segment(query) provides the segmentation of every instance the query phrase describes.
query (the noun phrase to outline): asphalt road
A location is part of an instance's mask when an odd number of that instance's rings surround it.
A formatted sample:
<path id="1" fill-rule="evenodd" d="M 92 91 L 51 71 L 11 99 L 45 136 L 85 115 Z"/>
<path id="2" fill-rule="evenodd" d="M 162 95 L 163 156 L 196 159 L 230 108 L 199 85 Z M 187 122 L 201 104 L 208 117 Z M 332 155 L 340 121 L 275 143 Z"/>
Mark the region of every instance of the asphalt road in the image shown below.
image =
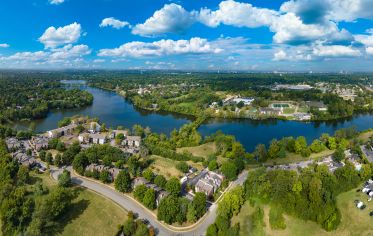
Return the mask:
<path id="1" fill-rule="evenodd" d="M 147 219 L 151 225 L 155 228 L 159 235 L 172 236 L 176 235 L 195 236 L 200 236 L 204 235 L 209 225 L 213 224 L 216 217 L 217 205 L 213 204 L 208 210 L 207 215 L 198 223 L 193 227 L 187 230 L 173 229 L 166 225 L 158 221 L 154 215 L 149 212 L 146 208 L 129 197 L 116 191 L 109 187 L 104 185 L 75 175 L 71 171 L 72 179 L 73 183 L 87 188 L 96 192 L 112 200 L 127 210 L 138 214 L 140 219 Z M 244 171 L 238 178 L 238 179 L 231 184 L 230 187 L 234 187 L 238 185 L 242 185 L 245 180 L 247 175 L 247 171 Z M 51 170 L 53 178 L 57 180 L 59 174 L 63 171 L 59 169 L 57 170 Z M 70 170 L 72 168 L 67 168 Z"/>

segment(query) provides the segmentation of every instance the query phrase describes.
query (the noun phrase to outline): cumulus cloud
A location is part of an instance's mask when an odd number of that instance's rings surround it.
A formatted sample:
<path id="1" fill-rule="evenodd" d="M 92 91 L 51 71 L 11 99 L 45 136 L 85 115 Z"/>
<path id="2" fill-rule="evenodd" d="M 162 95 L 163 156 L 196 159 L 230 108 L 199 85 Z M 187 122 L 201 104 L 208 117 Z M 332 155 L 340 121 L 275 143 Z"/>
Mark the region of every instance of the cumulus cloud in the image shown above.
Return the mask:
<path id="1" fill-rule="evenodd" d="M 102 27 L 112 27 L 116 29 L 120 29 L 126 26 L 132 26 L 126 21 L 121 21 L 112 17 L 107 18 L 103 19 L 99 26 Z"/>
<path id="2" fill-rule="evenodd" d="M 352 46 L 334 45 L 318 45 L 314 47 L 313 52 L 314 55 L 320 57 L 329 57 L 327 58 L 334 57 L 354 57 L 361 56 L 361 54 L 360 50 L 350 47 Z"/>
<path id="3" fill-rule="evenodd" d="M 152 42 L 141 42 L 137 41 L 126 43 L 117 48 L 111 49 L 101 49 L 98 54 L 99 56 L 122 57 L 140 57 L 163 56 L 171 55 L 190 54 L 194 54 L 219 53 L 222 49 L 213 47 L 206 39 L 198 38 L 192 38 L 189 40 L 163 40 Z"/>
<path id="4" fill-rule="evenodd" d="M 66 0 L 49 0 L 50 4 L 57 5 L 61 4 Z"/>
<path id="5" fill-rule="evenodd" d="M 373 47 L 367 47 L 366 50 L 366 54 L 369 55 L 373 55 Z"/>
<path id="6" fill-rule="evenodd" d="M 75 22 L 71 24 L 61 27 L 56 28 L 52 26 L 46 29 L 42 36 L 39 39 L 40 42 L 44 44 L 45 48 L 54 48 L 62 45 L 74 43 L 78 41 L 81 35 L 81 25 Z"/>
<path id="7" fill-rule="evenodd" d="M 248 3 L 244 3 L 236 2 L 232 0 L 222 1 L 219 5 L 219 9 L 215 11 L 205 8 L 201 9 L 197 17 L 200 22 L 208 26 L 212 27 L 216 27 L 221 24 L 230 25 L 241 27 L 248 27 L 252 28 L 256 27 L 267 26 L 273 21 L 278 14 L 276 11 L 264 8 L 259 8 L 255 7 Z"/>
<path id="8" fill-rule="evenodd" d="M 133 34 L 145 36 L 152 36 L 161 35 L 167 33 L 184 33 L 186 29 L 188 29 L 195 21 L 194 14 L 187 11 L 181 6 L 174 3 L 170 3 L 172 4 L 167 4 L 161 9 L 155 12 L 152 17 L 146 20 L 143 24 L 139 24 L 135 25 L 132 31 Z"/>
<path id="9" fill-rule="evenodd" d="M 60 48 L 58 48 L 45 51 L 27 52 L 18 52 L 12 55 L 0 57 L 0 62 L 6 62 L 9 64 L 20 64 L 32 66 L 33 65 L 66 65 L 82 61 L 84 56 L 88 55 L 92 52 L 87 45 L 76 45 L 74 46 L 70 44 Z"/>
<path id="10" fill-rule="evenodd" d="M 6 48 L 10 47 L 10 45 L 6 43 L 1 43 L 0 46 L 0 48 Z"/>

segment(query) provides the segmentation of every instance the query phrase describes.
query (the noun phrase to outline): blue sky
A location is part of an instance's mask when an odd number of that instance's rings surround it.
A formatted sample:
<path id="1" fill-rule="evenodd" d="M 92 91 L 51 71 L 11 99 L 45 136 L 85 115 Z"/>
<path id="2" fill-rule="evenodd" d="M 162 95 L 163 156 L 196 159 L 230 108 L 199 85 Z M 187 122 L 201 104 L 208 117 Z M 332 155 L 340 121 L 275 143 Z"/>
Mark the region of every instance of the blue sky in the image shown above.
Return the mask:
<path id="1" fill-rule="evenodd" d="M 237 1 L 231 0 L 219 1 L 187 0 L 182 1 L 140 0 L 3 0 L 0 4 L 0 68 L 17 68 L 58 69 L 74 68 L 91 69 L 170 69 L 193 70 L 233 70 L 256 71 L 373 71 L 373 0 L 297 0 L 281 1 L 265 0 Z"/>

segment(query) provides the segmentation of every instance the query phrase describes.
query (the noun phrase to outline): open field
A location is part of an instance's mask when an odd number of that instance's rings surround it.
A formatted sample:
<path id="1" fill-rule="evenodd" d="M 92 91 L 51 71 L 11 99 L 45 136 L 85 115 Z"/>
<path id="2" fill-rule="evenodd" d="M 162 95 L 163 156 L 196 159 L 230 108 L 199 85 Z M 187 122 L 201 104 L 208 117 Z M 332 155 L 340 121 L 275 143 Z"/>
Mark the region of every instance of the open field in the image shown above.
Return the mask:
<path id="1" fill-rule="evenodd" d="M 58 230 L 58 235 L 114 235 L 117 231 L 117 226 L 125 221 L 128 213 L 122 208 L 113 202 L 90 190 L 80 187 L 73 187 L 78 195 L 76 199 L 73 200 L 73 205 L 66 215 L 61 220 L 63 228 Z M 51 188 L 56 187 L 56 182 L 47 174 L 38 174 L 32 173 L 32 176 L 37 179 L 41 179 L 45 185 Z"/>
<path id="2" fill-rule="evenodd" d="M 153 161 L 153 162 L 150 166 L 151 170 L 157 174 L 161 174 L 167 178 L 174 177 L 178 177 L 183 176 L 183 173 L 176 168 L 176 164 L 179 162 L 174 160 L 155 155 L 152 155 L 151 157 Z M 201 163 L 195 163 L 191 161 L 187 161 L 187 164 L 199 170 L 203 169 L 203 167 Z"/>
<path id="3" fill-rule="evenodd" d="M 334 150 L 330 150 L 328 149 L 318 153 L 313 153 L 309 156 L 311 157 L 302 157 L 301 155 L 293 153 L 287 153 L 286 157 L 284 158 L 278 158 L 274 160 L 268 160 L 268 161 L 264 163 L 268 165 L 279 164 L 283 164 L 292 163 L 309 160 L 321 158 L 327 156 L 328 156 L 334 153 Z"/>
<path id="4" fill-rule="evenodd" d="M 372 131 L 368 131 L 363 133 L 359 135 L 359 139 L 365 142 L 368 141 L 371 136 L 373 136 L 373 131 L 371 130 Z"/>
<path id="5" fill-rule="evenodd" d="M 216 147 L 215 143 L 211 142 L 212 143 L 201 144 L 203 145 L 192 147 L 187 147 L 179 148 L 178 147 L 177 152 L 181 153 L 185 151 L 186 151 L 194 155 L 194 156 L 198 156 L 207 158 L 210 155 L 214 154 L 216 151 Z"/>
<path id="6" fill-rule="evenodd" d="M 373 221 L 373 217 L 369 217 L 369 212 L 373 210 L 373 202 L 367 202 L 367 195 L 360 192 L 356 192 L 356 188 L 351 191 L 341 194 L 337 197 L 337 204 L 342 216 L 340 225 L 339 225 L 337 231 L 327 232 L 314 222 L 310 221 L 305 221 L 288 215 L 284 215 L 286 225 L 286 229 L 282 230 L 272 230 L 269 223 L 269 211 L 270 207 L 268 205 L 262 206 L 264 209 L 264 217 L 265 227 L 252 233 L 249 216 L 253 213 L 254 209 L 247 201 L 243 206 L 239 214 L 232 219 L 232 223 L 236 223 L 239 222 L 241 227 L 240 231 L 240 235 L 258 235 L 281 236 L 293 235 L 310 236 L 316 235 L 327 236 L 332 236 L 336 235 L 341 236 L 350 236 L 348 235 L 364 236 L 373 235 L 373 229 L 372 225 Z M 362 200 L 367 206 L 364 210 L 360 210 L 355 207 L 354 200 L 357 199 Z"/>

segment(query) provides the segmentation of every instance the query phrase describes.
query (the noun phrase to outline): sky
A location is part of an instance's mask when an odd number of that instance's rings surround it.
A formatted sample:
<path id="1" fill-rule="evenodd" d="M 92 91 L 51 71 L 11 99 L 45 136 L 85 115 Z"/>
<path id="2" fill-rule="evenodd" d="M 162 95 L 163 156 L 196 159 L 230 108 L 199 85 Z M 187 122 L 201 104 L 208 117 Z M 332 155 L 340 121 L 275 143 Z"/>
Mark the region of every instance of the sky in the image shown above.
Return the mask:
<path id="1" fill-rule="evenodd" d="M 287 1 L 275 0 L 226 0 L 220 1 L 208 0 L 38 0 L 2 0 L 0 4 L 0 69 L 119 69 L 210 70 L 254 71 L 349 72 L 373 72 L 373 0 L 291 0 Z"/>

